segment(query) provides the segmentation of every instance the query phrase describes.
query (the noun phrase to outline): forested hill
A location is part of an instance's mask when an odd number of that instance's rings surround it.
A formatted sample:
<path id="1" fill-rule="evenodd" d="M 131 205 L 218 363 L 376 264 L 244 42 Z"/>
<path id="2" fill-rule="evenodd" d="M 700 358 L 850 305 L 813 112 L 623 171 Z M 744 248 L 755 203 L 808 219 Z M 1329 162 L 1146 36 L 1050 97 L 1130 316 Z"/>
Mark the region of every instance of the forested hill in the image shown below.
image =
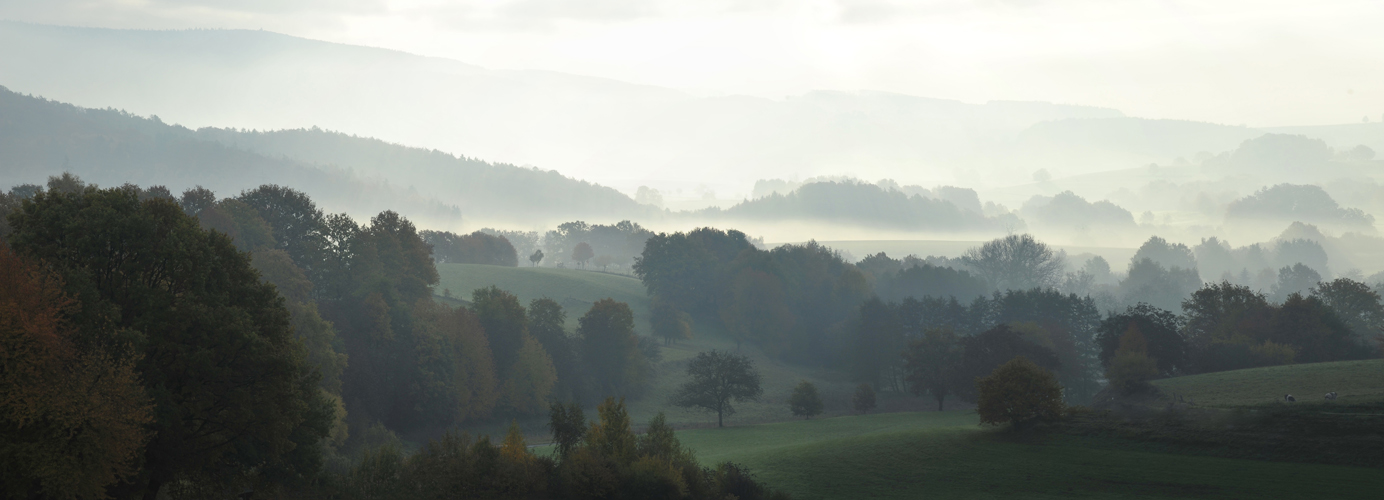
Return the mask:
<path id="1" fill-rule="evenodd" d="M 156 116 L 146 118 L 111 109 L 89 109 L 19 94 L 0 86 L 0 167 L 8 184 L 41 183 L 49 176 L 68 171 L 100 185 L 163 184 L 176 191 L 199 184 L 227 196 L 266 183 L 290 185 L 309 193 L 327 209 L 365 217 L 386 209 L 401 211 L 433 228 L 457 226 L 463 217 L 473 221 L 536 221 L 577 217 L 630 217 L 643 208 L 613 189 L 567 178 L 557 173 L 486 162 L 315 129 L 265 132 L 212 129 L 194 130 L 164 123 Z"/>
<path id="2" fill-rule="evenodd" d="M 862 182 L 846 181 L 838 182 L 810 182 L 786 194 L 775 193 L 752 200 L 748 200 L 726 209 L 709 208 L 696 213 L 701 216 L 739 220 L 807 220 L 892 229 L 955 233 L 976 232 L 983 233 L 1024 227 L 1024 222 L 1012 213 L 990 218 L 975 210 L 980 207 L 961 208 L 953 201 L 909 193 L 899 190 Z"/>
<path id="3" fill-rule="evenodd" d="M 196 137 L 273 156 L 281 156 L 307 163 L 347 168 L 365 176 L 385 178 L 392 184 L 406 186 L 421 193 L 457 205 L 467 217 L 518 223 L 576 218 L 629 218 L 642 216 L 654 208 L 641 205 L 615 189 L 563 176 L 556 171 L 487 162 L 434 150 L 406 146 L 314 128 L 263 132 L 215 128 L 204 128 L 196 131 Z"/>

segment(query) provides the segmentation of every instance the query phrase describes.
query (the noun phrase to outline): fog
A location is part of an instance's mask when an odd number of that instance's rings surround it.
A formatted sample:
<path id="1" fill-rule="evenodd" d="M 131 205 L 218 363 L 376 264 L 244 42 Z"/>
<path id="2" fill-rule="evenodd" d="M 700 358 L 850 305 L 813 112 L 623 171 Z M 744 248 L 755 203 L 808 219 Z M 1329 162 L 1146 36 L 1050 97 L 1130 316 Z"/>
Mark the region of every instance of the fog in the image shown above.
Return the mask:
<path id="1" fill-rule="evenodd" d="M 1 5 L 0 82 L 35 115 L 67 114 L 69 126 L 41 132 L 14 122 L 4 166 L 6 188 L 70 171 L 100 185 L 165 184 L 175 192 L 202 184 L 226 196 L 270 181 L 301 188 L 328 209 L 362 218 L 393 207 L 428 228 L 464 232 L 489 227 L 542 233 L 566 221 L 610 223 L 628 219 L 655 231 L 679 231 L 701 226 L 737 228 L 770 244 L 818 240 L 858 258 L 879 252 L 957 257 L 968 245 L 1024 231 L 1078 255 L 1102 255 L 1118 269 L 1152 235 L 1193 246 L 1212 236 L 1235 247 L 1296 238 L 1311 238 L 1329 250 L 1332 269 L 1370 274 L 1384 269 L 1374 214 L 1384 213 L 1383 161 L 1374 158 L 1384 147 L 1384 102 L 1349 82 L 1367 70 L 1333 70 L 1281 83 L 1252 85 L 1241 95 L 1206 96 L 1205 91 L 1258 75 L 1279 74 L 1251 57 L 1186 81 L 1191 93 L 1159 76 L 1142 85 L 1111 78 L 1099 92 L 1066 81 L 1089 70 L 1074 66 L 1065 75 L 1056 60 L 1106 61 L 1114 51 L 1086 54 L 1062 41 L 1046 41 L 1032 49 L 933 46 L 920 62 L 971 55 L 992 74 L 1017 74 L 1019 65 L 996 62 L 997 53 L 1042 52 L 1043 70 L 1026 69 L 1033 84 L 1020 91 L 987 81 L 966 92 L 955 91 L 955 82 L 981 74 L 947 65 L 942 87 L 841 67 L 839 78 L 805 78 L 794 84 L 727 84 L 729 61 L 705 79 L 670 85 L 665 67 L 715 67 L 692 52 L 670 52 L 642 62 L 610 61 L 581 72 L 555 60 L 553 40 L 591 40 L 563 19 L 610 27 L 613 38 L 629 37 L 629 24 L 782 18 L 757 9 L 743 18 L 717 10 L 675 13 L 667 3 L 629 11 L 628 23 L 615 11 L 492 10 L 489 36 L 435 23 L 421 30 L 438 35 L 431 43 L 384 23 L 402 12 L 393 4 L 345 9 L 287 3 L 282 12 L 219 5 L 140 8 L 107 4 L 85 9 L 60 3 L 45 8 Z M 951 13 L 890 10 L 890 30 L 960 15 L 976 21 L 974 37 L 1013 23 L 1017 14 L 1100 16 L 1100 11 L 1062 2 L 1004 8 L 967 7 Z M 1260 49 L 1276 47 L 1266 33 L 1300 11 L 1271 5 L 1231 34 Z M 141 153 L 113 160 L 117 146 L 80 146 L 83 136 L 117 131 L 142 133 Z M 1125 61 L 1149 60 L 1149 72 L 1183 50 L 1165 45 L 1170 26 L 1152 22 L 1139 28 L 1160 51 Z M 1346 87 L 1349 103 L 1312 99 L 1286 87 L 1315 79 Z M 1336 41 L 1319 36 L 1281 64 L 1301 64 L 1300 52 L 1330 53 Z M 101 121 L 58 104 L 129 113 Z M 831 17 L 870 24 L 861 6 L 851 5 Z M 1207 42 L 1203 45 L 1224 60 L 1247 49 Z M 443 43 L 484 38 L 495 53 Z M 1164 18 L 1207 21 L 1219 14 L 1213 9 Z M 494 43 L 521 38 L 547 42 L 502 48 Z M 248 29 L 255 19 L 288 33 Z M 838 28 L 824 25 L 813 32 L 826 41 Z M 879 64 L 887 55 L 857 55 L 864 64 Z M 65 150 L 36 146 L 35 140 L 68 144 Z M 1136 34 L 1114 36 L 1116 44 L 1132 44 Z M 474 59 L 423 56 L 399 48 Z M 744 39 L 749 52 L 764 50 L 754 39 Z M 647 35 L 655 46 L 674 35 Z M 72 132 L 78 121 L 96 128 Z M 1087 26 L 1083 36 L 1108 32 Z M 744 79 L 761 73 L 740 67 Z"/>

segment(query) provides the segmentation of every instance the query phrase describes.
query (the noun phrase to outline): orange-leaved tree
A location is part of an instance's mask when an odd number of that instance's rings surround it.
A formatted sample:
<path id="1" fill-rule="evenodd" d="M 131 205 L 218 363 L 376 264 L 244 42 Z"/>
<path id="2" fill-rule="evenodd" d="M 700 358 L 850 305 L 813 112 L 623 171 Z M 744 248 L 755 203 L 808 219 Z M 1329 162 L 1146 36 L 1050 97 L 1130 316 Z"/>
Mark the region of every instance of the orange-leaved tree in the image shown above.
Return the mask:
<path id="1" fill-rule="evenodd" d="M 977 409 L 981 423 L 996 425 L 1012 422 L 1016 427 L 1040 420 L 1053 420 L 1058 418 L 1063 410 L 1063 398 L 1062 389 L 1054 374 L 1022 356 L 1018 356 L 997 368 L 988 376 L 976 381 L 979 394 Z"/>
<path id="2" fill-rule="evenodd" d="M 148 435 L 144 425 L 151 420 L 152 410 L 130 358 L 121 359 L 93 346 L 85 346 L 77 340 L 77 330 L 67 319 L 78 304 L 63 292 L 61 280 L 33 261 L 20 258 L 0 242 L 0 388 L 0 443 L 0 496 L 7 498 L 105 498 L 106 487 L 138 471 L 136 459 Z"/>

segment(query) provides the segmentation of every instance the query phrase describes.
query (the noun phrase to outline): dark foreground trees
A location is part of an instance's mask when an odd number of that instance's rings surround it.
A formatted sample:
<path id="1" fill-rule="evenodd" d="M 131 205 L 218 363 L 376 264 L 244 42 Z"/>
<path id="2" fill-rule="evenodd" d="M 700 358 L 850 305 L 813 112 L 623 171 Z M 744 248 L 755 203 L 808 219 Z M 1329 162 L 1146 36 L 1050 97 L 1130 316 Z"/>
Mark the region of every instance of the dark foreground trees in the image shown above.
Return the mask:
<path id="1" fill-rule="evenodd" d="M 82 310 L 72 317 L 82 345 L 132 348 L 117 359 L 133 360 L 157 415 L 148 428 L 151 437 L 142 452 L 142 469 L 130 482 L 113 490 L 113 496 L 154 498 L 165 485 L 221 490 L 238 485 L 292 483 L 313 474 L 320 466 L 320 440 L 327 435 L 335 407 L 317 389 L 318 374 L 306 364 L 304 348 L 292 335 L 289 314 L 274 287 L 261 282 L 245 254 L 238 252 L 226 235 L 205 231 L 171 199 L 153 198 L 141 201 L 136 189 L 85 189 L 78 192 L 41 192 L 9 219 L 14 228 L 9 240 L 18 254 L 43 261 L 62 276 L 67 293 L 82 302 Z M 306 234 L 283 234 L 286 252 L 302 251 L 295 241 Z"/>
<path id="2" fill-rule="evenodd" d="M 687 373 L 693 379 L 681 386 L 671 401 L 677 406 L 703 409 L 717 413 L 718 427 L 722 427 L 724 416 L 733 415 L 735 411 L 733 403 L 756 400 L 762 393 L 759 374 L 748 357 L 716 350 L 699 353 L 689 364 Z"/>
<path id="3" fill-rule="evenodd" d="M 145 426 L 152 421 L 153 413 L 144 389 L 134 369 L 134 359 L 117 359 L 107 349 L 79 342 L 80 331 L 66 319 L 79 306 L 62 291 L 62 280 L 36 263 L 17 257 L 0 241 L 0 368 L 0 462 L 0 498 L 103 498 L 107 487 L 137 472 L 138 456 L 148 436 Z"/>

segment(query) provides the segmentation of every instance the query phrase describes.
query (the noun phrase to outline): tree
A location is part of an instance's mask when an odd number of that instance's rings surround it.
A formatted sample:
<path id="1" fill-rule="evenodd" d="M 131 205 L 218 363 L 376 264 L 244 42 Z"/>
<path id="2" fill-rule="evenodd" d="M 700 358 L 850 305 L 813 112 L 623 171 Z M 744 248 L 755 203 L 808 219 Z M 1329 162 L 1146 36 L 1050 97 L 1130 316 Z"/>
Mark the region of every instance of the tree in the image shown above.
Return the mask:
<path id="1" fill-rule="evenodd" d="M 920 396 L 925 392 L 932 395 L 937 402 L 939 411 L 943 410 L 944 399 L 954 391 L 954 386 L 958 383 L 957 370 L 961 357 L 961 346 L 954 331 L 949 328 L 934 328 L 924 332 L 923 337 L 910 343 L 904 355 L 906 380 L 911 393 Z"/>
<path id="2" fill-rule="evenodd" d="M 1297 263 L 1291 266 L 1285 266 L 1278 271 L 1278 279 L 1272 290 L 1273 302 L 1283 303 L 1291 294 L 1301 294 L 1318 285 L 1321 281 L 1321 276 L 1318 272 L 1303 264 Z"/>
<path id="3" fill-rule="evenodd" d="M 722 302 L 720 309 L 720 318 L 735 339 L 738 350 L 745 340 L 756 341 L 768 349 L 777 350 L 795 320 L 789 307 L 786 290 L 782 281 L 775 276 L 760 270 L 745 269 L 735 275 L 729 289 L 729 299 Z"/>
<path id="4" fill-rule="evenodd" d="M 594 257 L 594 251 L 588 243 L 584 242 L 579 242 L 573 249 L 572 259 L 585 267 L 586 261 Z"/>
<path id="5" fill-rule="evenodd" d="M 1132 393 L 1148 386 L 1148 381 L 1155 377 L 1159 374 L 1159 368 L 1156 360 L 1148 356 L 1148 344 L 1136 323 L 1130 323 L 1128 329 L 1119 339 L 1119 347 L 1115 350 L 1106 370 L 1107 378 L 1111 387 L 1126 393 Z"/>
<path id="6" fill-rule="evenodd" d="M 510 410 L 520 414 L 535 414 L 541 412 L 551 397 L 557 378 L 551 359 L 536 339 L 529 335 L 525 340 L 512 365 L 505 372 L 506 377 L 504 386 L 505 404 Z"/>
<path id="7" fill-rule="evenodd" d="M 636 392 L 641 388 L 647 368 L 638 347 L 639 340 L 634 331 L 633 313 L 628 304 L 607 298 L 597 301 L 588 312 L 579 319 L 577 333 L 582 343 L 581 352 L 595 388 L 600 395 L 627 394 Z"/>
<path id="8" fill-rule="evenodd" d="M 756 401 L 762 393 L 760 385 L 760 376 L 752 362 L 747 356 L 713 350 L 700 353 L 688 364 L 687 373 L 692 379 L 681 386 L 672 399 L 673 404 L 682 407 L 699 408 L 717 413 L 719 427 L 723 427 L 723 420 L 725 416 L 734 414 L 735 410 L 732 402 Z"/>
<path id="9" fill-rule="evenodd" d="M 1182 333 L 1182 320 L 1171 312 L 1147 304 L 1141 303 L 1129 307 L 1122 313 L 1111 312 L 1100 324 L 1096 338 L 1096 342 L 1100 349 L 1100 360 L 1103 365 L 1109 366 L 1123 342 L 1122 338 L 1133 328 L 1140 332 L 1142 338 L 1146 339 L 1146 354 L 1157 360 L 1157 368 L 1164 376 L 1170 376 L 1186 368 L 1187 358 L 1187 346 Z"/>
<path id="10" fill-rule="evenodd" d="M 528 310 L 529 330 L 531 335 L 541 343 L 543 348 L 551 359 L 557 375 L 557 382 L 553 392 L 554 397 L 559 400 L 580 400 L 585 392 L 584 374 L 579 366 L 574 347 L 574 342 L 565 330 L 566 314 L 561 305 L 548 297 L 531 300 Z"/>
<path id="11" fill-rule="evenodd" d="M 861 304 L 855 330 L 851 371 L 856 381 L 870 384 L 875 387 L 881 387 L 881 383 L 888 382 L 897 390 L 897 369 L 902 361 L 899 354 L 904 348 L 905 343 L 902 325 L 894 308 L 876 297 Z"/>
<path id="12" fill-rule="evenodd" d="M 977 408 L 981 423 L 995 425 L 1011 422 L 1016 428 L 1038 420 L 1056 420 L 1063 410 L 1062 389 L 1053 373 L 1043 368 L 1024 357 L 1019 356 L 998 367 L 989 375 L 977 381 L 979 396 Z"/>
<path id="13" fill-rule="evenodd" d="M 600 267 L 603 271 L 607 270 L 609 266 L 614 262 L 612 257 L 603 253 L 602 255 L 595 257 L 594 262 L 595 265 Z"/>
<path id="14" fill-rule="evenodd" d="M 655 298 L 651 308 L 650 326 L 653 333 L 664 340 L 665 345 L 671 345 L 679 340 L 684 340 L 692 338 L 691 321 L 690 315 L 678 309 L 672 304 L 665 300 Z"/>
<path id="15" fill-rule="evenodd" d="M 494 356 L 496 366 L 507 370 L 515 361 L 519 352 L 529 337 L 528 322 L 525 309 L 515 295 L 493 285 L 485 288 L 476 289 L 472 295 L 472 308 L 484 329 Z"/>
<path id="16" fill-rule="evenodd" d="M 853 396 L 853 407 L 859 413 L 867 413 L 876 408 L 876 393 L 870 384 L 860 384 L 855 392 Z"/>
<path id="17" fill-rule="evenodd" d="M 549 427 L 552 433 L 553 441 L 560 457 L 567 458 L 583 439 L 587 429 L 587 423 L 581 405 L 575 402 L 564 404 L 555 402 L 550 404 L 550 420 Z"/>
<path id="18" fill-rule="evenodd" d="M 824 406 L 816 386 L 809 381 L 803 380 L 794 389 L 789 399 L 789 406 L 794 416 L 801 416 L 808 419 L 823 412 Z"/>
<path id="19" fill-rule="evenodd" d="M 258 188 L 241 193 L 236 199 L 257 210 L 273 231 L 272 236 L 278 248 L 287 252 L 293 260 L 311 276 L 317 277 L 319 270 L 313 265 L 320 261 L 326 244 L 325 233 L 325 222 L 323 213 L 305 193 L 291 188 L 275 185 L 263 185 Z"/>
<path id="20" fill-rule="evenodd" d="M 1057 356 L 1051 349 L 1025 340 L 1020 332 L 1007 324 L 1001 324 L 982 333 L 962 339 L 962 358 L 957 370 L 958 382 L 953 389 L 959 398 L 968 401 L 978 401 L 977 380 L 988 375 L 1008 361 L 1021 356 L 1052 372 L 1060 370 L 1061 364 Z"/>
<path id="21" fill-rule="evenodd" d="M 1029 234 L 1000 237 L 979 247 L 968 250 L 962 258 L 965 263 L 970 266 L 992 286 L 998 289 L 1026 289 L 1056 286 L 1061 278 L 1065 265 L 1065 251 L 1055 251 Z"/>
<path id="22" fill-rule="evenodd" d="M 36 263 L 18 257 L 0 241 L 0 367 L 0 427 L 0 498 L 105 498 L 106 488 L 138 471 L 138 456 L 148 436 L 145 426 L 153 421 L 153 408 L 135 370 L 134 359 L 120 359 L 103 349 L 83 349 L 78 343 L 78 330 L 67 318 L 79 305 L 63 292 L 61 279 Z"/>
<path id="23" fill-rule="evenodd" d="M 15 224 L 11 240 L 16 253 L 44 261 L 63 276 L 67 291 L 84 304 L 74 319 L 84 336 L 78 344 L 116 346 L 133 343 L 137 369 L 157 409 L 140 475 L 114 493 L 120 497 L 141 496 L 152 500 L 167 483 L 226 485 L 238 478 L 261 478 L 269 483 L 312 475 L 320 465 L 319 441 L 327 435 L 335 406 L 317 389 L 318 376 L 304 360 L 304 348 L 293 336 L 289 314 L 274 287 L 261 281 L 245 254 L 238 252 L 224 235 L 206 232 L 174 201 L 157 197 L 143 201 L 131 190 L 85 188 L 81 193 L 48 192 L 37 196 L 10 220 Z"/>
<path id="24" fill-rule="evenodd" d="M 1320 283 L 1311 291 L 1311 296 L 1317 298 L 1333 310 L 1350 328 L 1356 339 L 1365 344 L 1369 344 L 1370 339 L 1384 323 L 1384 305 L 1379 294 L 1364 283 L 1345 278 L 1339 278 L 1333 281 Z"/>
<path id="25" fill-rule="evenodd" d="M 1166 268 L 1151 259 L 1142 258 L 1131 262 L 1126 278 L 1119 283 L 1119 292 L 1126 303 L 1148 303 L 1164 309 L 1173 309 L 1188 296 L 1203 285 L 1195 268 L 1188 269 L 1179 267 Z"/>
<path id="26" fill-rule="evenodd" d="M 536 249 L 534 253 L 529 256 L 529 260 L 531 261 L 532 267 L 534 267 L 544 259 L 544 255 L 541 249 Z"/>

